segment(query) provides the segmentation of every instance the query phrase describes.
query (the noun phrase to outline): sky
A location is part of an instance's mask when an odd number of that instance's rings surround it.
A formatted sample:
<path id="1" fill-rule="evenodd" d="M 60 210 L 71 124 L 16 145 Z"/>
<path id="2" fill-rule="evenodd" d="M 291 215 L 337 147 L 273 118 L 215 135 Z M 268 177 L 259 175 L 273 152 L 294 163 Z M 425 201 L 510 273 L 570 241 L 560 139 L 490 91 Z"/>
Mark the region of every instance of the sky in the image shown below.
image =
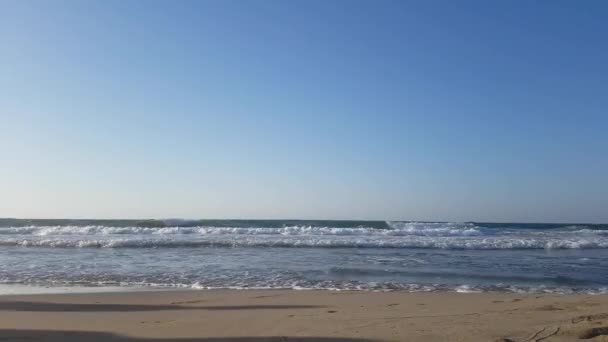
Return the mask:
<path id="1" fill-rule="evenodd" d="M 267 218 L 560 222 L 608 223 L 608 2 L 599 0 L 479 1 L 360 1 L 352 0 L 150 1 L 52 1 L 0 0 L 0 217 L 47 218 Z"/>

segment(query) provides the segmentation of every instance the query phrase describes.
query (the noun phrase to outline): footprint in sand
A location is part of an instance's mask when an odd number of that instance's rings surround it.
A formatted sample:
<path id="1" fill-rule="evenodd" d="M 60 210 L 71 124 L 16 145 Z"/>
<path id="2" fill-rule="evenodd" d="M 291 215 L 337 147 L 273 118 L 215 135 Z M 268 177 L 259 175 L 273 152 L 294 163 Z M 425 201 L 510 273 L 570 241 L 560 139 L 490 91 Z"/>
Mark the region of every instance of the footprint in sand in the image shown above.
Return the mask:
<path id="1" fill-rule="evenodd" d="M 552 305 L 546 305 L 537 308 L 534 310 L 541 311 L 557 311 L 564 310 L 563 308 L 559 308 L 559 307 Z"/>
<path id="2" fill-rule="evenodd" d="M 142 321 L 139 323 L 144 324 L 159 324 L 163 322 L 161 321 Z"/>
<path id="3" fill-rule="evenodd" d="M 571 321 L 574 324 L 586 321 L 587 322 L 595 321 L 597 320 L 608 319 L 608 313 L 601 313 L 597 314 L 589 315 L 584 315 L 573 318 Z"/>
<path id="4" fill-rule="evenodd" d="M 175 305 L 188 304 L 192 304 L 206 302 L 206 300 L 193 300 L 189 301 L 184 301 L 176 302 L 172 302 L 169 304 Z"/>
<path id="5" fill-rule="evenodd" d="M 608 327 L 596 327 L 594 328 L 586 329 L 579 334 L 579 339 L 591 339 L 600 336 L 607 336 L 608 334 Z"/>

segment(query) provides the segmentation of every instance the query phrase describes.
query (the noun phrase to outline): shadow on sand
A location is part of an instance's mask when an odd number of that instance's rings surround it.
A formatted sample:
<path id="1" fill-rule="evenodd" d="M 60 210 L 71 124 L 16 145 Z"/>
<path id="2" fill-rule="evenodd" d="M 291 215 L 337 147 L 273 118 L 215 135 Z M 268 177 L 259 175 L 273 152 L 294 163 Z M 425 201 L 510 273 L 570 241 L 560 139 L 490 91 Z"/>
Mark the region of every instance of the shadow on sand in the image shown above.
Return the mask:
<path id="1" fill-rule="evenodd" d="M 304 309 L 323 308 L 323 306 L 303 305 L 250 305 L 228 306 L 193 306 L 171 305 L 140 305 L 118 304 L 86 304 L 64 303 L 36 302 L 9 301 L 5 302 L 0 302 L 0 310 L 9 311 L 46 312 L 120 312 L 143 311 L 189 310 L 208 310 L 213 311 L 236 310 L 266 310 L 289 309 Z"/>
<path id="2" fill-rule="evenodd" d="M 56 331 L 46 330 L 0 330 L 0 341 L 24 341 L 65 342 L 80 342 L 84 341 L 97 342 L 105 341 L 114 342 L 372 342 L 367 339 L 349 338 L 319 337 L 289 337 L 285 336 L 275 337 L 228 337 L 206 338 L 136 338 L 117 335 L 109 333 L 99 332 Z"/>

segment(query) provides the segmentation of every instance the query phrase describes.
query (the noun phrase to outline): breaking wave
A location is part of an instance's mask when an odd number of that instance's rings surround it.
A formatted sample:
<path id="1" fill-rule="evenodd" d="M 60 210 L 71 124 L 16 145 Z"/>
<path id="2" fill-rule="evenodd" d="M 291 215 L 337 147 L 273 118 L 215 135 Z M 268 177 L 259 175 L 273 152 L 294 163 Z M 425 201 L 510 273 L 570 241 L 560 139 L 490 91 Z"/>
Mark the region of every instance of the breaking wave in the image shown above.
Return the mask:
<path id="1" fill-rule="evenodd" d="M 239 247 L 303 247 L 326 248 L 410 248 L 443 249 L 589 249 L 608 248 L 608 231 L 587 226 L 564 226 L 560 228 L 543 229 L 491 227 L 473 223 L 407 222 L 386 222 L 387 229 L 361 226 L 342 227 L 305 225 L 257 227 L 200 226 L 188 227 L 183 226 L 159 227 L 85 225 L 27 226 L 17 226 L 0 228 L 0 246 L 48 247 L 65 248 L 75 247 L 118 248 Z"/>
<path id="2" fill-rule="evenodd" d="M 568 224 L 498 224 L 463 222 L 343 221 L 218 220 L 110 221 L 88 220 L 0 220 L 0 294 L 2 285 L 19 284 L 49 286 L 184 287 L 197 288 L 237 288 L 349 289 L 380 291 L 402 290 L 409 291 L 598 293 L 607 292 L 608 231 L 604 225 Z"/>
<path id="3" fill-rule="evenodd" d="M 307 226 L 265 227 L 210 227 L 206 226 L 190 227 L 164 227 L 160 228 L 150 227 L 124 227 L 102 226 L 33 226 L 0 228 L 0 235 L 9 235 L 13 234 L 24 235 L 50 236 L 55 235 L 171 235 L 184 234 L 207 235 L 322 235 L 349 236 L 404 236 L 408 235 L 427 236 L 476 236 L 484 234 L 481 228 L 470 224 L 446 224 L 409 222 L 401 224 L 393 224 L 390 229 L 380 229 L 365 227 L 329 227 Z"/>
<path id="4" fill-rule="evenodd" d="M 46 247 L 65 248 L 75 247 L 82 248 L 175 248 L 184 247 L 188 248 L 201 247 L 280 247 L 284 248 L 295 247 L 324 248 L 409 248 L 432 249 L 478 249 L 482 250 L 493 249 L 583 249 L 608 248 L 608 238 L 599 239 L 577 238 L 564 239 L 548 238 L 510 238 L 506 237 L 484 238 L 474 238 L 420 237 L 412 236 L 405 238 L 352 238 L 330 239 L 319 237 L 283 237 L 275 238 L 268 236 L 243 238 L 236 237 L 228 238 L 181 239 L 155 238 L 90 238 L 86 239 L 62 238 L 14 238 L 0 239 L 0 246 Z"/>

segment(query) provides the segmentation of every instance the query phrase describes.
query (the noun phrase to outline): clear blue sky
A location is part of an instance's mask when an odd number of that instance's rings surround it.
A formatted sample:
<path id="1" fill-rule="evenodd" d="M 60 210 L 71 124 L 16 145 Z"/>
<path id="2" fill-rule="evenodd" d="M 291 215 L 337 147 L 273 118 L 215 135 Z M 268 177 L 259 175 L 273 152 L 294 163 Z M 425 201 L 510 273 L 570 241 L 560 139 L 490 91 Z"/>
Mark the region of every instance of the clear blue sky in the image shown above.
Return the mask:
<path id="1" fill-rule="evenodd" d="M 264 1 L 38 1 L 0 0 L 0 217 L 147 218 L 320 218 L 588 222 L 608 222 L 608 1 L 577 1 Z"/>

